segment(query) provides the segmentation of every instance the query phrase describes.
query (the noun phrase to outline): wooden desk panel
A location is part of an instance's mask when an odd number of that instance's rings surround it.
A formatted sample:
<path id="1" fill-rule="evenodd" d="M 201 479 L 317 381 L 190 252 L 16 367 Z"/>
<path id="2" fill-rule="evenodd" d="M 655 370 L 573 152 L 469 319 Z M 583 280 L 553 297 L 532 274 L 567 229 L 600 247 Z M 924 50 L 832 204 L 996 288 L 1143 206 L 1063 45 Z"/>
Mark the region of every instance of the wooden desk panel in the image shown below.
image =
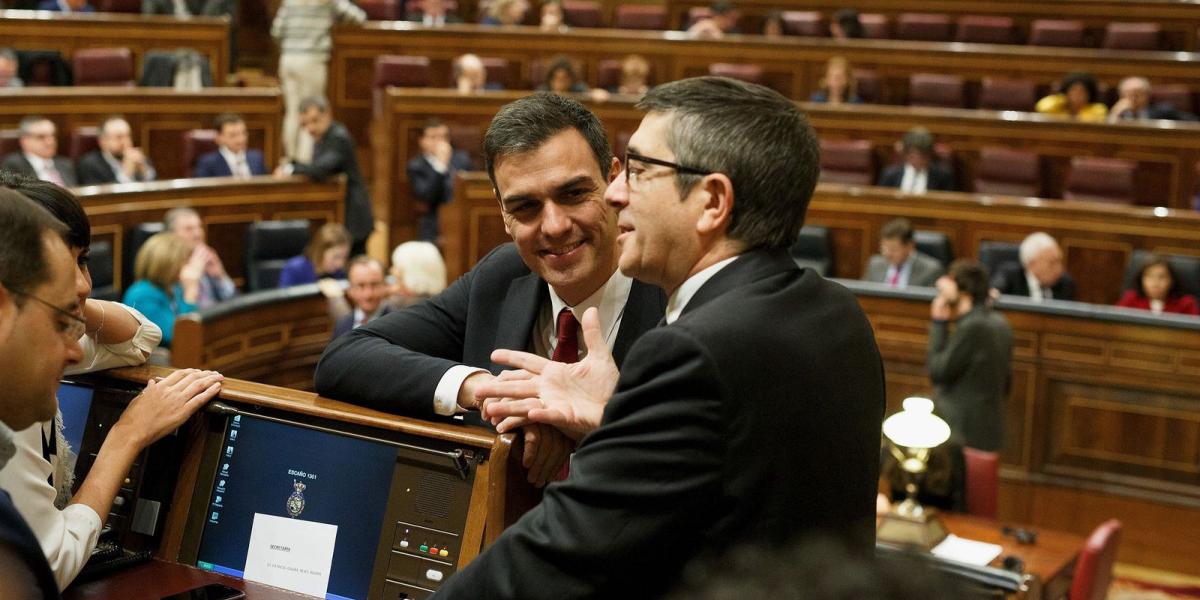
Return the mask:
<path id="1" fill-rule="evenodd" d="M 278 89 L 254 88 L 208 88 L 194 92 L 179 92 L 163 88 L 74 87 L 44 88 L 0 89 L 0 129 L 16 129 L 21 119 L 30 115 L 42 115 L 56 123 L 60 156 L 68 153 L 71 130 L 85 126 L 97 126 L 105 117 L 115 114 L 123 115 L 131 125 L 134 144 L 145 151 L 154 165 L 160 180 L 184 177 L 185 171 L 180 159 L 183 133 L 189 130 L 211 128 L 213 119 L 220 112 L 233 112 L 242 115 L 246 121 L 250 147 L 262 149 L 269 169 L 276 163 L 281 155 L 280 116 L 282 112 L 282 99 Z"/>
<path id="2" fill-rule="evenodd" d="M 72 14 L 17 10 L 0 10 L 0 28 L 4 30 L 3 45 L 20 50 L 58 50 L 68 62 L 75 49 L 125 47 L 133 52 L 135 63 L 135 77 L 140 77 L 145 53 L 150 50 L 172 50 L 178 48 L 191 48 L 208 57 L 215 86 L 223 85 L 230 66 L 229 47 L 230 28 L 228 17 L 191 17 L 186 20 L 168 16 L 109 13 Z"/>
<path id="3" fill-rule="evenodd" d="M 1065 597 L 1072 579 L 1075 562 L 1085 542 L 1085 538 L 1067 531 L 1037 527 L 1037 542 L 1033 544 L 1020 544 L 1012 537 L 1003 535 L 1001 523 L 964 514 L 944 512 L 940 516 L 949 531 L 960 537 L 998 545 L 1003 548 L 1001 555 L 990 566 L 997 568 L 1002 567 L 1002 557 L 1015 556 L 1020 558 L 1024 564 L 1025 573 L 1032 575 L 1038 580 L 1039 595 L 1035 596 L 1051 600 Z"/>
<path id="4" fill-rule="evenodd" d="M 466 52 L 509 60 L 515 87 L 528 85 L 531 61 L 565 53 L 583 62 L 585 81 L 596 82 L 599 62 L 637 52 L 649 61 L 654 79 L 659 83 L 707 73 L 708 64 L 720 62 L 749 63 L 763 65 L 765 83 L 793 99 L 805 99 L 818 87 L 827 59 L 842 55 L 858 68 L 873 69 L 880 77 L 884 104 L 904 104 L 910 74 L 928 72 L 960 75 L 976 84 L 984 77 L 1018 77 L 1049 85 L 1070 71 L 1087 70 L 1101 82 L 1114 86 L 1122 78 L 1136 72 L 1158 83 L 1183 83 L 1200 90 L 1200 74 L 1195 53 L 1139 52 L 1001 45 L 862 40 L 841 41 L 824 38 L 790 38 L 772 41 L 760 36 L 734 36 L 721 40 L 693 40 L 678 32 L 645 32 L 622 30 L 576 29 L 566 33 L 544 33 L 533 27 L 502 28 L 468 25 L 427 28 L 408 22 L 372 22 L 363 26 L 335 28 L 328 92 L 336 113 L 359 139 L 364 139 L 372 108 L 373 62 L 381 54 L 424 55 L 431 59 L 431 87 L 450 87 L 451 60 Z"/>
<path id="5" fill-rule="evenodd" d="M 344 184 L 341 178 L 324 183 L 314 183 L 301 176 L 279 179 L 267 176 L 245 180 L 221 178 L 164 181 L 141 184 L 120 184 L 82 187 L 74 190 L 82 202 L 91 222 L 94 239 L 111 241 L 114 258 L 113 272 L 115 285 L 122 287 L 130 283 L 131 274 L 123 273 L 122 258 L 127 231 L 142 222 L 161 222 L 166 210 L 178 207 L 190 207 L 198 211 L 206 223 L 209 244 L 217 249 L 231 277 L 238 281 L 244 276 L 243 253 L 246 224 L 262 220 L 309 219 L 318 224 L 329 222 L 344 222 Z"/>
<path id="6" fill-rule="evenodd" d="M 148 563 L 117 572 L 107 577 L 89 582 L 68 587 L 63 594 L 64 600 L 108 600 L 142 598 L 153 600 L 212 584 L 221 584 L 244 592 L 246 600 L 312 600 L 310 596 L 181 564 L 155 559 Z"/>

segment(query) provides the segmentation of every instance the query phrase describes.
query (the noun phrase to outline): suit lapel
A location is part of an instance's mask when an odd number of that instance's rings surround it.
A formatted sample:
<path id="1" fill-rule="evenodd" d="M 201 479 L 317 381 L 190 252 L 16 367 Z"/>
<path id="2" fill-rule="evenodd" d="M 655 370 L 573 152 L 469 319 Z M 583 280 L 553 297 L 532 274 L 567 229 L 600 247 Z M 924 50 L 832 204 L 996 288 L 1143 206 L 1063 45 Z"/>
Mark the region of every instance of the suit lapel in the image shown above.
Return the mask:
<path id="1" fill-rule="evenodd" d="M 779 273 L 800 270 L 785 250 L 753 250 L 743 254 L 715 275 L 700 288 L 684 308 L 682 315 L 686 315 L 708 302 L 729 291 Z"/>
<path id="2" fill-rule="evenodd" d="M 495 348 L 511 349 L 525 351 L 530 348 L 532 330 L 542 306 L 548 297 L 547 285 L 536 274 L 532 273 L 513 280 L 510 284 L 500 309 L 500 318 L 496 329 Z M 491 363 L 492 370 L 511 368 L 501 365 Z"/>
<path id="3" fill-rule="evenodd" d="M 621 324 L 611 352 L 617 365 L 622 365 L 625 355 L 636 340 L 645 332 L 656 327 L 663 318 L 666 302 L 665 294 L 661 288 L 634 280 L 621 318 Z"/>

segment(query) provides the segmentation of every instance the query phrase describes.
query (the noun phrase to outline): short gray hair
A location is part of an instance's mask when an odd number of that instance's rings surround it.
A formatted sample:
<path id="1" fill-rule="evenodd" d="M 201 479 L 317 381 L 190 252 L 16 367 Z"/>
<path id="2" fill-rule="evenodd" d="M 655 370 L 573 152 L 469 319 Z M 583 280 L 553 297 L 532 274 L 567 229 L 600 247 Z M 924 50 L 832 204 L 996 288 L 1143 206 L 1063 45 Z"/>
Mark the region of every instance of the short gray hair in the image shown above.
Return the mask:
<path id="1" fill-rule="evenodd" d="M 328 112 L 329 108 L 329 100 L 323 96 L 316 95 L 307 97 L 301 100 L 298 106 L 298 112 L 302 114 L 315 107 L 319 112 L 324 113 Z"/>
<path id="2" fill-rule="evenodd" d="M 1021 243 L 1019 249 L 1019 260 L 1022 265 L 1026 266 L 1046 249 L 1055 248 L 1059 247 L 1057 241 L 1047 233 L 1038 231 L 1029 235 Z"/>
<path id="3" fill-rule="evenodd" d="M 98 134 L 100 137 L 104 137 L 110 124 L 119 121 L 123 122 L 129 125 L 128 121 L 122 115 L 110 115 L 102 120 L 98 128 Z"/>
<path id="4" fill-rule="evenodd" d="M 1118 90 L 1125 87 L 1128 84 L 1134 84 L 1138 87 L 1148 92 L 1151 90 L 1151 85 L 1148 79 L 1138 76 L 1133 76 L 1122 79 L 1118 86 Z"/>
<path id="5" fill-rule="evenodd" d="M 47 121 L 54 123 L 49 118 L 37 115 L 30 115 L 21 119 L 18 126 L 19 128 L 19 135 L 23 137 L 31 135 L 33 126 L 39 123 Z"/>
<path id="6" fill-rule="evenodd" d="M 0 47 L 0 59 L 4 59 L 9 60 L 14 62 L 18 62 L 18 58 L 15 52 L 11 48 L 5 47 Z"/>
<path id="7" fill-rule="evenodd" d="M 175 225 L 179 219 L 190 216 L 200 219 L 200 214 L 194 209 L 187 207 L 177 207 L 169 210 L 165 213 L 163 222 L 164 228 L 168 231 L 173 231 Z"/>
<path id="8" fill-rule="evenodd" d="M 410 241 L 398 245 L 394 250 L 391 257 L 393 270 L 398 271 L 398 280 L 408 292 L 419 296 L 432 296 L 444 290 L 447 284 L 447 269 L 441 254 L 433 243 L 418 241 Z"/>

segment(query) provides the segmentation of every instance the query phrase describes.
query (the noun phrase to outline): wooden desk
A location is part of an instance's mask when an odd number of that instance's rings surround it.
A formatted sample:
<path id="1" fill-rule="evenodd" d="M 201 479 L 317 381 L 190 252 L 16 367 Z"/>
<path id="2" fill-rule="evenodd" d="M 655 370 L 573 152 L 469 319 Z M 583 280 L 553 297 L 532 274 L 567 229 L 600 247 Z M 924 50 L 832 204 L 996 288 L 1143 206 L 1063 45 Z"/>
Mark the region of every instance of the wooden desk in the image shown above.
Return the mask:
<path id="1" fill-rule="evenodd" d="M 266 176 L 250 179 L 220 178 L 161 181 L 142 184 L 117 184 L 75 188 L 91 222 L 93 239 L 111 241 L 114 258 L 113 272 L 116 285 L 121 287 L 129 283 L 130 274 L 123 273 L 123 251 L 126 232 L 135 225 L 147 222 L 160 222 L 168 209 L 179 207 L 192 207 L 205 221 L 209 244 L 218 251 L 231 277 L 240 280 L 244 274 L 243 255 L 246 224 L 262 220 L 309 219 L 319 224 L 327 222 L 344 222 L 344 182 L 340 177 L 320 184 L 298 176 L 281 179 Z"/>
<path id="2" fill-rule="evenodd" d="M 1101 82 L 1113 86 L 1131 73 L 1143 75 L 1155 83 L 1183 83 L 1200 90 L 1200 72 L 1196 53 L 1142 52 L 1001 45 L 809 38 L 767 39 L 761 36 L 733 36 L 720 40 L 694 40 L 681 33 L 577 28 L 567 33 L 545 33 L 534 27 L 501 28 L 468 24 L 429 29 L 409 22 L 372 22 L 365 25 L 335 28 L 327 91 L 338 118 L 346 123 L 357 139 L 365 139 L 372 108 L 374 58 L 383 54 L 420 55 L 431 59 L 430 87 L 451 87 L 451 60 L 466 52 L 509 60 L 511 86 L 516 90 L 530 85 L 531 63 L 563 52 L 582 62 L 585 82 L 596 83 L 599 62 L 638 53 L 649 61 L 653 80 L 659 83 L 706 74 L 711 63 L 753 63 L 764 67 L 764 83 L 793 99 L 806 99 L 818 86 L 829 57 L 844 56 L 858 69 L 873 69 L 880 78 L 882 104 L 906 104 L 909 75 L 917 73 L 958 74 L 975 87 L 983 77 L 1024 78 L 1047 86 L 1070 71 L 1089 71 Z"/>
<path id="3" fill-rule="evenodd" d="M 180 593 L 210 584 L 221 584 L 245 592 L 247 600 L 292 600 L 309 599 L 313 597 L 181 564 L 156 559 L 148 563 L 117 572 L 107 577 L 90 582 L 68 587 L 63 594 L 64 600 L 103 600 L 134 599 L 157 600 L 168 595 Z"/>
<path id="4" fill-rule="evenodd" d="M 208 88 L 193 92 L 180 92 L 165 88 L 75 87 L 43 88 L 0 89 L 0 129 L 16 129 L 21 119 L 30 115 L 42 115 L 55 122 L 57 128 L 59 155 L 67 156 L 72 129 L 84 126 L 96 126 L 108 115 L 121 114 L 130 122 L 134 144 L 144 150 L 153 162 L 160 180 L 185 177 L 185 168 L 181 161 L 182 136 L 188 129 L 211 129 L 213 118 L 221 112 L 240 113 L 246 121 L 250 147 L 261 149 L 269 168 L 277 162 L 281 154 L 280 116 L 282 112 L 282 97 L 276 88 Z M 0 21 L 0 25 L 7 26 L 7 21 Z"/>
<path id="5" fill-rule="evenodd" d="M 72 53 L 77 49 L 123 47 L 129 48 L 134 55 L 136 76 L 140 76 L 145 53 L 150 50 L 171 50 L 182 47 L 194 49 L 208 58 L 215 86 L 223 86 L 230 65 L 229 48 L 230 27 L 228 17 L 192 17 L 185 19 L 168 16 L 109 13 L 55 13 L 42 11 L 0 10 L 0 28 L 4 31 L 3 44 L 21 50 L 58 50 L 69 63 Z"/>
<path id="6" fill-rule="evenodd" d="M 949 531 L 959 537 L 999 545 L 1003 548 L 1001 555 L 988 566 L 1000 568 L 1004 556 L 1018 556 L 1024 564 L 1025 572 L 1036 577 L 1039 589 L 1036 597 L 1046 600 L 1057 600 L 1065 597 L 1070 588 L 1076 559 L 1085 541 L 1084 537 L 1069 532 L 1046 528 L 1029 528 L 1037 531 L 1037 543 L 1026 545 L 1020 544 L 1012 537 L 1003 535 L 1001 529 L 1002 525 L 998 522 L 962 514 L 944 512 L 939 515 Z"/>

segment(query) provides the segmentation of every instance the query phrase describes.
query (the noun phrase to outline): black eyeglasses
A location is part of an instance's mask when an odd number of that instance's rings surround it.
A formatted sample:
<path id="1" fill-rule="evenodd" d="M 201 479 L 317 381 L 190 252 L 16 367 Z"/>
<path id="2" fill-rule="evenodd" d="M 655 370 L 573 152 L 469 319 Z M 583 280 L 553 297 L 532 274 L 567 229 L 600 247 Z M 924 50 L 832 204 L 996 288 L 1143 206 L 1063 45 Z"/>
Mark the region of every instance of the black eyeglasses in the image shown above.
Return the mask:
<path id="1" fill-rule="evenodd" d="M 65 327 L 61 332 L 64 337 L 71 341 L 76 341 L 86 332 L 86 320 L 81 317 L 55 305 L 35 295 L 16 289 L 9 289 L 13 293 L 34 300 L 50 308 L 61 315 L 66 316 L 69 320 Z"/>
<path id="2" fill-rule="evenodd" d="M 643 163 L 671 168 L 681 173 L 703 176 L 712 174 L 713 171 L 683 165 L 659 159 L 648 157 L 632 152 L 626 151 L 624 160 L 622 164 L 627 187 L 630 183 L 630 177 L 629 162 L 631 159 Z"/>

